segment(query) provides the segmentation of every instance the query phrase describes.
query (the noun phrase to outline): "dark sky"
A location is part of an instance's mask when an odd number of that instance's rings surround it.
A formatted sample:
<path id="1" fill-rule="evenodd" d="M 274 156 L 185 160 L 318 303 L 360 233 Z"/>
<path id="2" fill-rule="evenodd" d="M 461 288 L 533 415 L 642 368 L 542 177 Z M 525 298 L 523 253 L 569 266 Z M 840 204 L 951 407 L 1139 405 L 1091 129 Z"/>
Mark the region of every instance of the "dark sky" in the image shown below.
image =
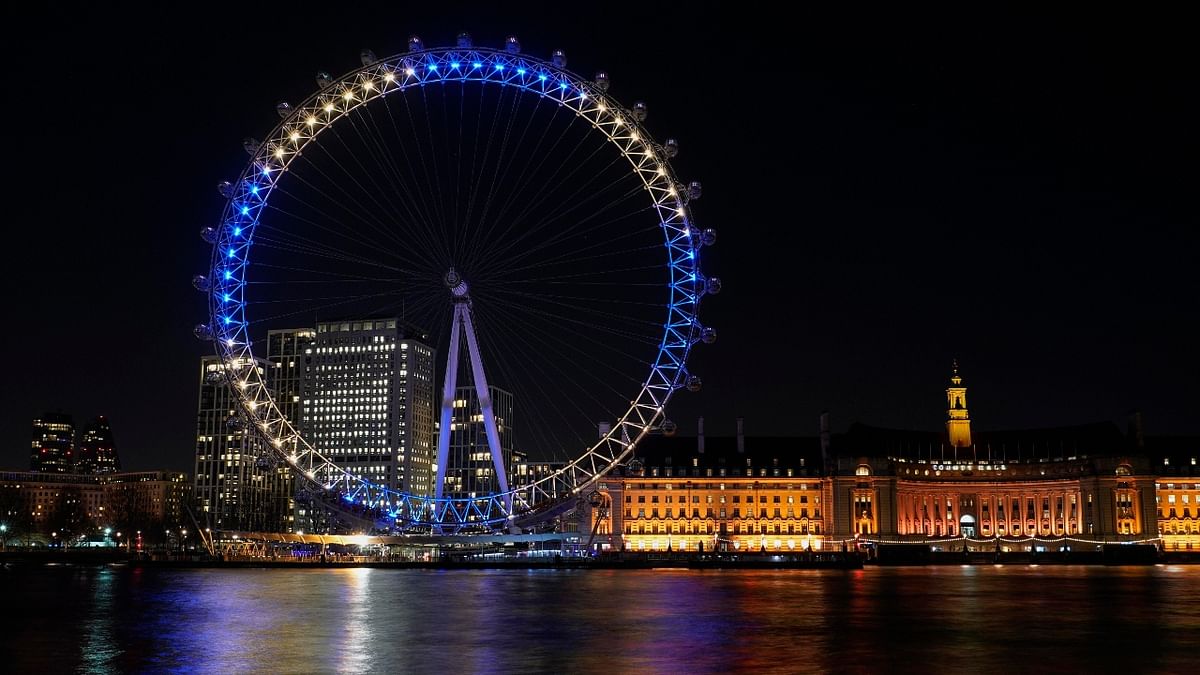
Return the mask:
<path id="1" fill-rule="evenodd" d="M 484 46 L 516 33 L 530 55 L 564 48 L 576 73 L 609 70 L 617 99 L 648 102 L 650 133 L 681 140 L 680 176 L 705 182 L 695 218 L 721 233 L 704 264 L 724 279 L 725 291 L 702 310 L 721 341 L 696 353 L 693 369 L 706 379 L 703 394 L 683 394 L 672 414 L 687 430 L 704 413 L 711 433 L 731 433 L 734 415 L 746 417 L 748 433 L 812 435 L 820 410 L 829 409 L 838 429 L 855 420 L 888 426 L 938 428 L 950 360 L 960 359 L 976 424 L 987 429 L 1047 426 L 1122 419 L 1132 408 L 1144 411 L 1149 434 L 1200 432 L 1197 339 L 1196 99 L 1195 52 L 1184 15 L 988 13 L 882 11 L 858 6 L 845 14 L 747 12 L 747 3 L 605 3 L 584 9 L 563 2 L 509 7 L 394 3 L 344 12 L 328 2 L 318 11 L 287 5 L 198 3 L 192 11 L 49 2 L 33 16 L 6 9 L 7 299 L 0 467 L 26 467 L 30 419 L 46 409 L 109 417 L 127 467 L 191 469 L 200 345 L 190 334 L 206 308 L 189 281 L 208 261 L 197 231 L 221 214 L 215 183 L 236 176 L 244 160 L 241 138 L 265 133 L 275 123 L 274 103 L 308 95 L 318 68 L 338 74 L 357 66 L 362 46 L 384 55 L 402 51 L 411 32 L 438 46 L 465 28 Z"/>

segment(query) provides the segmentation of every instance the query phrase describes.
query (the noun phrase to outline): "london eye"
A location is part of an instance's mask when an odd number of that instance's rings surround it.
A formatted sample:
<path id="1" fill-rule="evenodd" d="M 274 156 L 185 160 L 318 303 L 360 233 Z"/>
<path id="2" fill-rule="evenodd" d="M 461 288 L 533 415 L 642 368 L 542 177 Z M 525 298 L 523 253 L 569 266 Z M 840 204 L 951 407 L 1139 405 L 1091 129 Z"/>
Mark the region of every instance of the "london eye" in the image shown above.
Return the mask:
<path id="1" fill-rule="evenodd" d="M 671 165 L 680 148 L 673 138 L 658 143 L 646 129 L 647 105 L 624 106 L 610 94 L 610 77 L 602 71 L 587 79 L 570 71 L 560 50 L 546 61 L 523 54 L 515 37 L 496 49 L 479 47 L 464 33 L 453 47 L 431 48 L 411 37 L 406 52 L 383 59 L 364 49 L 360 66 L 340 77 L 318 72 L 315 91 L 299 104 L 278 103 L 278 123 L 262 138 L 242 142 L 249 159 L 238 177 L 218 186 L 225 205 L 219 222 L 201 233 L 212 249 L 210 270 L 193 282 L 208 297 L 209 319 L 195 333 L 212 342 L 238 407 L 229 424 L 255 432 L 272 456 L 321 493 L 371 511 L 399 529 L 463 532 L 529 527 L 591 492 L 599 478 L 630 459 L 646 435 L 673 428 L 665 409 L 676 391 L 700 389 L 701 379 L 686 366 L 692 346 L 716 341 L 716 330 L 699 322 L 700 301 L 720 290 L 720 281 L 701 272 L 701 250 L 715 243 L 716 233 L 692 221 L 701 183 L 680 180 Z M 262 363 L 268 331 L 303 325 L 374 326 L 371 317 L 389 317 L 397 331 L 431 347 L 440 372 L 431 388 L 435 438 L 428 450 L 439 472 L 426 488 L 414 489 L 340 459 L 372 420 L 391 419 L 390 403 L 363 388 L 349 407 L 334 399 L 301 415 L 280 394 Z M 479 454 L 490 461 L 485 490 L 462 493 L 445 488 L 449 436 L 466 394 L 476 397 Z M 514 477 L 502 444 L 548 466 L 547 470 Z M 377 347 L 345 345 L 330 349 L 369 350 Z M 396 447 L 368 450 L 391 456 Z"/>

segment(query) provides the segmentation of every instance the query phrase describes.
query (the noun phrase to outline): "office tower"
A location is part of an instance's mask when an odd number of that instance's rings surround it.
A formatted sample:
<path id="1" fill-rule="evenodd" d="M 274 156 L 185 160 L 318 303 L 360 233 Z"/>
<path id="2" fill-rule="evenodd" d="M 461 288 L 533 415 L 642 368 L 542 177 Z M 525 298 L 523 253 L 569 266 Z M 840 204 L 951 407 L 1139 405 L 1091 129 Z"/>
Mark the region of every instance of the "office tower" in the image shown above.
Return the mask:
<path id="1" fill-rule="evenodd" d="M 460 498 L 494 493 L 499 491 L 499 483 L 496 478 L 494 465 L 487 439 L 484 421 L 478 396 L 474 386 L 458 387 L 453 407 L 449 448 L 449 459 L 445 477 L 444 496 Z M 489 394 L 492 400 L 503 460 L 502 466 L 513 467 L 513 395 L 509 392 L 494 386 L 489 386 Z"/>
<path id="2" fill-rule="evenodd" d="M 269 330 L 267 344 L 267 383 L 277 405 L 284 417 L 299 431 L 302 412 L 302 393 L 305 374 L 315 346 L 316 331 L 311 328 Z M 312 532 L 324 529 L 321 525 L 325 520 L 321 515 L 312 513 L 313 506 L 297 499 L 297 494 L 305 487 L 286 463 L 280 462 L 276 468 L 284 490 L 278 496 L 288 532 Z"/>
<path id="3" fill-rule="evenodd" d="M 225 530 L 285 532 L 287 526 L 285 505 L 291 496 L 276 462 L 255 430 L 247 428 L 238 413 L 238 403 L 225 378 L 226 366 L 218 356 L 205 356 L 201 360 L 197 422 L 195 493 L 199 509 L 211 528 Z M 264 375 L 271 366 L 269 361 L 257 359 L 255 365 Z"/>
<path id="4" fill-rule="evenodd" d="M 91 421 L 84 432 L 78 449 L 75 473 L 82 474 L 96 474 L 115 473 L 121 471 L 121 464 L 119 456 L 116 450 L 110 425 L 104 416 L 100 416 Z"/>
<path id="5" fill-rule="evenodd" d="M 414 333 L 409 335 L 396 318 L 318 322 L 315 343 L 303 385 L 302 406 L 302 434 L 327 458 L 364 480 L 421 495 L 432 493 L 434 443 L 434 350 Z"/>
<path id="6" fill-rule="evenodd" d="M 30 466 L 31 471 L 46 473 L 73 473 L 75 464 L 74 449 L 74 425 L 70 415 L 59 413 L 46 413 L 33 421 Z"/>

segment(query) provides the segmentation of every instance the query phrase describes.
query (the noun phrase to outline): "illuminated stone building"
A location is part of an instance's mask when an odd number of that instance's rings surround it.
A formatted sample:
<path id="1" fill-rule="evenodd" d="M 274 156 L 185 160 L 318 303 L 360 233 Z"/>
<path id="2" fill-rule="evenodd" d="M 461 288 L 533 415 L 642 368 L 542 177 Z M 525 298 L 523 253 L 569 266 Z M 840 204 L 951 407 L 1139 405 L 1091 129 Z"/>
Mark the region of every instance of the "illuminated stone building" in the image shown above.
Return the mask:
<path id="1" fill-rule="evenodd" d="M 814 438 L 744 438 L 738 421 L 739 433 L 733 437 L 650 437 L 640 446 L 637 460 L 602 480 L 597 491 L 608 508 L 607 522 L 600 523 L 599 533 L 613 532 L 611 547 L 633 551 L 765 551 L 782 552 L 820 549 L 826 534 L 827 511 L 820 470 L 820 443 Z"/>
<path id="2" fill-rule="evenodd" d="M 1152 437 L 1144 439 L 1158 475 L 1157 490 L 1157 507 L 1158 531 L 1162 538 L 1163 547 L 1167 552 L 1184 551 L 1200 553 L 1200 444 L 1200 437 L 1172 436 L 1168 437 Z"/>
<path id="3" fill-rule="evenodd" d="M 966 389 L 955 367 L 948 393 L 947 433 L 884 429 L 857 424 L 834 439 L 834 459 L 829 466 L 828 487 L 833 505 L 830 532 L 837 538 L 858 536 L 884 540 L 919 541 L 941 538 L 1010 539 L 1144 540 L 1156 536 L 1155 479 L 1150 461 L 1134 441 L 1109 422 L 1067 427 L 1021 431 L 976 432 L 971 430 L 966 401 Z"/>
<path id="4" fill-rule="evenodd" d="M 978 433 L 974 435 L 985 448 L 957 449 L 942 442 L 939 434 L 878 429 L 855 424 L 839 441 L 839 454 L 830 482 L 835 505 L 832 529 L 836 535 L 900 535 L 907 540 L 940 537 L 1098 538 L 1120 535 L 1143 537 L 1154 530 L 1154 480 L 1148 461 L 1127 451 L 1125 438 L 1113 424 L 1100 424 L 1020 432 Z"/>
<path id="5" fill-rule="evenodd" d="M 971 428 L 965 386 L 956 368 L 947 391 L 947 423 L 944 431 L 895 430 L 854 423 L 846 433 L 831 434 L 828 415 L 821 415 L 817 437 L 779 438 L 714 438 L 650 436 L 640 444 L 636 460 L 601 481 L 592 500 L 611 509 L 599 525 L 595 519 L 605 509 L 591 508 L 597 532 L 612 532 L 612 546 L 637 551 L 673 550 L 780 551 L 836 545 L 853 540 L 1026 548 L 1034 539 L 1044 546 L 1068 546 L 1093 542 L 1155 542 L 1161 531 L 1167 548 L 1200 550 L 1200 480 L 1196 464 L 1200 451 L 1200 439 L 1146 439 L 1144 448 L 1137 418 L 1127 434 L 1110 422 L 1034 430 L 979 431 Z"/>

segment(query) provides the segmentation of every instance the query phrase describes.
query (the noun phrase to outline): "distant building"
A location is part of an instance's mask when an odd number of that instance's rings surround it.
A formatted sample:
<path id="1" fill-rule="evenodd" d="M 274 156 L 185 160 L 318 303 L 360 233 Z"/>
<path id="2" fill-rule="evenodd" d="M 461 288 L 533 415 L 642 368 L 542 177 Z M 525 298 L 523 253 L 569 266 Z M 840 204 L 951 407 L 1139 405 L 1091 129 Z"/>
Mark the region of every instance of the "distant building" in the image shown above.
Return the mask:
<path id="1" fill-rule="evenodd" d="M 157 536 L 159 528 L 188 526 L 185 508 L 191 489 L 191 483 L 186 473 L 162 471 L 90 474 L 48 474 L 37 472 L 0 472 L 0 505 L 10 529 L 19 536 L 25 534 L 52 535 L 62 538 L 95 534 L 106 529 L 153 530 Z"/>
<path id="2" fill-rule="evenodd" d="M 71 415 L 59 413 L 46 413 L 33 421 L 30 463 L 30 470 L 42 473 L 72 473 L 75 467 L 74 426 Z"/>
<path id="3" fill-rule="evenodd" d="M 448 463 L 445 473 L 444 496 L 450 498 L 472 497 L 500 492 L 500 487 L 495 472 L 495 467 L 487 439 L 483 415 L 478 395 L 473 386 L 458 387 L 452 410 Z M 502 467 L 513 467 L 513 431 L 514 405 L 512 393 L 494 386 L 489 387 L 503 461 Z"/>
<path id="4" fill-rule="evenodd" d="M 226 379 L 226 366 L 218 356 L 206 356 L 201 359 L 197 420 L 195 479 L 195 495 L 198 507 L 210 528 L 228 530 L 282 532 L 288 529 L 289 504 L 292 495 L 285 472 L 279 471 L 278 462 L 255 431 L 248 428 L 239 412 L 239 405 Z M 255 365 L 264 374 L 271 366 L 270 362 L 259 359 Z"/>
<path id="5" fill-rule="evenodd" d="M 370 482 L 419 495 L 432 494 L 434 441 L 434 350 L 424 341 L 407 335 L 397 318 L 318 322 L 316 338 L 303 385 L 301 433 L 319 452 L 352 474 Z"/>
<path id="6" fill-rule="evenodd" d="M 94 474 L 115 473 L 121 471 L 121 462 L 115 446 L 110 425 L 105 417 L 101 416 L 91 421 L 84 432 L 78 449 L 75 473 L 83 474 L 96 473 Z"/>

